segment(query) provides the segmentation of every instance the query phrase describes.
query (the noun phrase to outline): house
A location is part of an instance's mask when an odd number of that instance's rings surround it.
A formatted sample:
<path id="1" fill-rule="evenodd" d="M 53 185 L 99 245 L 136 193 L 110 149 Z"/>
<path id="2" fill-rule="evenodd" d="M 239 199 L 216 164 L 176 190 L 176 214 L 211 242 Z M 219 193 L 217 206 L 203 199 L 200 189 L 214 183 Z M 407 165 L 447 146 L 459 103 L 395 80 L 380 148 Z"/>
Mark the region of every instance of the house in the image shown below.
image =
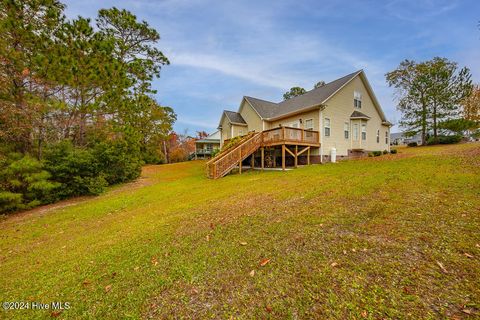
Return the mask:
<path id="1" fill-rule="evenodd" d="M 423 144 L 422 143 L 422 139 L 421 134 L 417 134 L 413 136 L 408 136 L 404 133 L 400 132 L 401 133 L 392 133 L 390 138 L 391 142 L 391 145 L 407 145 L 412 142 L 416 142 L 419 145 Z"/>
<path id="2" fill-rule="evenodd" d="M 196 159 L 200 159 L 210 158 L 215 150 L 220 149 L 220 132 L 219 130 L 204 138 L 196 140 L 195 143 L 195 147 L 194 158 Z"/>
<path id="3" fill-rule="evenodd" d="M 224 111 L 221 116 L 218 129 L 220 130 L 220 144 L 224 145 L 226 141 L 238 136 L 245 136 L 245 140 L 240 143 L 235 150 L 224 151 L 217 157 L 207 164 L 212 177 L 222 176 L 238 165 L 241 172 L 242 164 L 248 157 L 251 165 L 268 166 L 276 167 L 281 161 L 283 169 L 290 165 L 295 167 L 299 164 L 320 163 L 333 160 L 332 154 L 341 159 L 364 156 L 371 151 L 390 149 L 390 130 L 391 124 L 387 119 L 362 69 L 309 91 L 302 95 L 277 103 L 248 96 L 244 96 L 237 111 Z"/>

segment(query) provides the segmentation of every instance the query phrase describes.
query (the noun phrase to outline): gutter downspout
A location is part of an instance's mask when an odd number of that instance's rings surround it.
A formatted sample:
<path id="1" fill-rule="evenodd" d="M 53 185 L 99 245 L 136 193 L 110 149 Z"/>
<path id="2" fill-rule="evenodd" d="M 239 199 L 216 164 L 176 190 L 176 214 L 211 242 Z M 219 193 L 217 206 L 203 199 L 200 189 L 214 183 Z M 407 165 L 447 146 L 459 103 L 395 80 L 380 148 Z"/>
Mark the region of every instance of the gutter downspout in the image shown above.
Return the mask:
<path id="1" fill-rule="evenodd" d="M 326 105 L 322 105 L 320 106 L 319 119 L 319 127 L 320 145 L 320 163 L 324 164 L 323 163 L 323 111 Z"/>

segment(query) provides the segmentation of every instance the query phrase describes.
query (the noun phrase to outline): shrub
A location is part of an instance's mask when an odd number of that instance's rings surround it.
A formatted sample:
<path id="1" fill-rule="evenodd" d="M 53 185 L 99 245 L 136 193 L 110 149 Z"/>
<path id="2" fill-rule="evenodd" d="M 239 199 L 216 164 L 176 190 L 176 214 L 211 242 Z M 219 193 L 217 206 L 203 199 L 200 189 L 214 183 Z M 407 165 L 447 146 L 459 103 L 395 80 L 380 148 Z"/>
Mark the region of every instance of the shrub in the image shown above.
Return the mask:
<path id="1" fill-rule="evenodd" d="M 393 154 L 397 154 L 397 149 L 391 149 L 390 153 Z"/>
<path id="2" fill-rule="evenodd" d="M 427 141 L 427 145 L 444 144 L 454 144 L 460 142 L 462 138 L 462 136 L 458 135 L 454 135 L 448 136 L 440 135 L 442 136 L 437 136 L 437 138 L 433 137 L 430 137 Z"/>
<path id="3" fill-rule="evenodd" d="M 383 154 L 388 154 L 388 152 L 389 151 L 385 150 L 384 149 Z"/>
<path id="4" fill-rule="evenodd" d="M 54 190 L 60 187 L 60 184 L 50 180 L 51 174 L 43 169 L 41 162 L 27 155 L 23 156 L 16 154 L 10 154 L 9 156 L 2 159 L 0 171 L 0 186 L 2 190 L 0 193 L 0 212 L 4 212 L 31 208 L 44 203 L 48 203 L 55 200 L 54 194 Z"/>
<path id="5" fill-rule="evenodd" d="M 368 153 L 368 157 L 373 157 L 373 153 L 369 152 L 371 153 Z"/>
<path id="6" fill-rule="evenodd" d="M 411 142 L 406 145 L 409 147 L 417 147 L 418 146 L 417 142 Z"/>
<path id="7" fill-rule="evenodd" d="M 380 151 L 374 151 L 372 152 L 373 156 L 375 156 L 376 157 L 382 155 L 382 152 Z"/>
<path id="8" fill-rule="evenodd" d="M 144 163 L 141 158 L 138 146 L 127 141 L 123 140 L 115 140 L 117 141 L 102 142 L 97 144 L 92 151 L 93 156 L 97 162 L 98 170 L 104 174 L 104 179 L 110 184 L 115 184 L 132 180 L 138 177 L 141 172 L 141 168 Z"/>
<path id="9" fill-rule="evenodd" d="M 99 194 L 98 187 L 101 183 L 102 178 L 98 178 L 100 171 L 99 165 L 90 151 L 86 149 L 74 148 L 70 141 L 63 142 L 49 146 L 45 151 L 45 168 L 51 173 L 54 180 L 62 184 L 62 187 L 57 194 L 58 198 L 65 198 L 71 196 L 75 196 L 93 194 Z M 92 185 L 98 186 L 93 189 Z M 96 190 L 92 194 L 91 190 Z M 96 178 L 98 181 L 94 181 Z"/>

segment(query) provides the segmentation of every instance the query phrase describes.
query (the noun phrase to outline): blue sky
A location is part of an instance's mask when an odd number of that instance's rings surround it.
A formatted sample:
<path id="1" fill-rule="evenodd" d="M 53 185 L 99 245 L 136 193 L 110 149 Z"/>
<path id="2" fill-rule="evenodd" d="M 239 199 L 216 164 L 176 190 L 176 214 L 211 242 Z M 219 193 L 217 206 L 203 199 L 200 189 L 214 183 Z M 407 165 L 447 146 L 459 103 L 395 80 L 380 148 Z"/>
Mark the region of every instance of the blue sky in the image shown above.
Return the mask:
<path id="1" fill-rule="evenodd" d="M 68 0 L 66 14 L 70 19 L 79 15 L 94 19 L 98 9 L 115 6 L 129 10 L 158 30 L 161 36 L 158 46 L 171 61 L 171 65 L 164 67 L 160 78 L 154 82 L 154 88 L 158 90 L 157 99 L 161 104 L 173 107 L 178 115 L 175 131 L 193 134 L 198 130 L 215 131 L 223 108 L 236 111 L 243 95 L 248 95 L 277 102 L 281 100 L 283 93 L 293 86 L 301 86 L 309 90 L 319 80 L 330 81 L 359 69 L 364 69 L 389 120 L 395 123 L 401 118 L 395 108 L 394 91 L 386 86 L 384 74 L 392 70 L 404 59 L 425 60 L 437 56 L 446 57 L 470 68 L 475 82 L 480 82 L 480 1 L 433 0 L 339 1 L 328 0 L 316 1 L 287 0 L 265 1 L 153 0 L 148 1 Z"/>

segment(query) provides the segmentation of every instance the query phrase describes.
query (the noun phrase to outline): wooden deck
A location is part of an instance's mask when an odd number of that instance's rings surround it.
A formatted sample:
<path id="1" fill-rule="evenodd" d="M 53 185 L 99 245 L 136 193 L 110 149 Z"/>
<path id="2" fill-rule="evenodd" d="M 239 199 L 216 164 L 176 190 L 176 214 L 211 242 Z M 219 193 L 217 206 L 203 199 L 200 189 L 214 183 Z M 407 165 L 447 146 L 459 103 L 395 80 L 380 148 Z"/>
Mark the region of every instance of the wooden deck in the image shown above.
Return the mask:
<path id="1" fill-rule="evenodd" d="M 308 164 L 310 164 L 310 147 L 320 147 L 319 135 L 319 131 L 301 129 L 290 127 L 280 127 L 258 132 L 252 132 L 242 138 L 239 143 L 223 151 L 207 163 L 207 177 L 215 179 L 225 175 L 238 165 L 240 174 L 242 171 L 242 161 L 251 155 L 252 167 L 254 160 L 254 154 L 257 150 L 261 149 L 261 168 L 264 169 L 264 151 L 265 147 L 270 147 L 281 146 L 282 150 L 282 169 L 285 170 L 285 158 L 287 151 L 294 159 L 294 167 L 297 167 L 298 161 L 298 157 L 306 151 Z M 286 146 L 295 146 L 293 152 Z M 304 148 L 299 151 L 299 147 Z M 228 142 L 227 139 L 224 143 Z"/>

